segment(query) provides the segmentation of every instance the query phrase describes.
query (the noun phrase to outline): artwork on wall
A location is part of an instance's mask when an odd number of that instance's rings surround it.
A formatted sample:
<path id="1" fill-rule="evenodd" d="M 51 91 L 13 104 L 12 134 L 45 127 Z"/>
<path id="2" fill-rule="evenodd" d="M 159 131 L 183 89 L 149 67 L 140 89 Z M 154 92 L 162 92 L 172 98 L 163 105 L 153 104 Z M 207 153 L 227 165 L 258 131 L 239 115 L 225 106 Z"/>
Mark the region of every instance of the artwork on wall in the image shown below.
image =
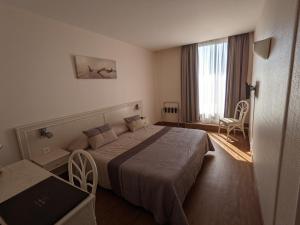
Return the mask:
<path id="1" fill-rule="evenodd" d="M 93 57 L 81 56 L 75 56 L 75 63 L 77 75 L 77 78 L 82 79 L 115 79 L 117 78 L 116 65 L 116 61 L 107 59 L 102 59 Z"/>

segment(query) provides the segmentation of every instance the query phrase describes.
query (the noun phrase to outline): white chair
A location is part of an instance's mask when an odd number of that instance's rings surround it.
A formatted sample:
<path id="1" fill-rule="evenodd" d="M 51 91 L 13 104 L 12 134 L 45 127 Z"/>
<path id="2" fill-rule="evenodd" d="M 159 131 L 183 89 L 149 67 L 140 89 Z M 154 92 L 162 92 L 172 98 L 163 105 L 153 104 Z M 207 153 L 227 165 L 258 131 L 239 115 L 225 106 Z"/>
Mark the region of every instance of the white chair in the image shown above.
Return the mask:
<path id="1" fill-rule="evenodd" d="M 227 140 L 228 140 L 230 136 L 230 133 L 233 129 L 235 135 L 235 129 L 238 128 L 242 131 L 244 138 L 246 138 L 244 127 L 245 119 L 249 110 L 249 104 L 247 101 L 243 100 L 238 102 L 235 108 L 234 118 L 225 118 L 219 119 L 219 125 L 218 134 L 220 134 L 220 130 L 221 128 L 225 128 L 227 131 L 226 141 Z"/>
<path id="2" fill-rule="evenodd" d="M 75 150 L 71 155 L 68 162 L 68 166 L 69 180 L 73 185 L 78 186 L 85 191 L 86 191 L 95 195 L 96 195 L 97 186 L 98 182 L 98 176 L 97 167 L 94 160 L 90 154 L 86 151 L 82 150 Z"/>

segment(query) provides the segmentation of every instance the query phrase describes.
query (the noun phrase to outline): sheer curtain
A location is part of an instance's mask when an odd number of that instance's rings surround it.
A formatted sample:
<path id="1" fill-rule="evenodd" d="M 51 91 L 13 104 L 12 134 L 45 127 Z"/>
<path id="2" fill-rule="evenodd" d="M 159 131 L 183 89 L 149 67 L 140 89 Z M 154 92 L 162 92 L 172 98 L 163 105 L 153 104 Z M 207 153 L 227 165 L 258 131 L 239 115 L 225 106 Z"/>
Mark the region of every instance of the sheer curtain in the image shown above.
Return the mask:
<path id="1" fill-rule="evenodd" d="M 198 71 L 199 77 L 199 113 L 200 121 L 206 123 L 217 123 L 219 118 L 224 116 L 225 97 L 226 87 L 226 77 L 227 59 L 228 43 L 227 39 L 222 39 L 220 40 L 210 41 L 205 43 L 201 43 L 198 45 L 199 63 Z"/>

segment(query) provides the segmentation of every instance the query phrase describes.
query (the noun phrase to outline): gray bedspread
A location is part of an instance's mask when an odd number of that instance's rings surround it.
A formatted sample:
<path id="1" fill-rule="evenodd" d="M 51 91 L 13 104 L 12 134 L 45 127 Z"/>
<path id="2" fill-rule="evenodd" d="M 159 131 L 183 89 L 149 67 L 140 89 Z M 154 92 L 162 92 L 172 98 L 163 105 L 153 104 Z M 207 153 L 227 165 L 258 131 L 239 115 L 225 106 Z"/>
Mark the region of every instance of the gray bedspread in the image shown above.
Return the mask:
<path id="1" fill-rule="evenodd" d="M 206 152 L 214 149 L 205 131 L 182 128 L 175 128 L 165 127 L 141 143 L 129 150 L 111 160 L 108 164 L 108 171 L 111 184 L 113 191 L 135 205 L 141 206 L 153 213 L 155 219 L 159 224 L 184 225 L 189 225 L 182 207 L 185 198 L 194 183 L 202 165 L 203 158 Z"/>

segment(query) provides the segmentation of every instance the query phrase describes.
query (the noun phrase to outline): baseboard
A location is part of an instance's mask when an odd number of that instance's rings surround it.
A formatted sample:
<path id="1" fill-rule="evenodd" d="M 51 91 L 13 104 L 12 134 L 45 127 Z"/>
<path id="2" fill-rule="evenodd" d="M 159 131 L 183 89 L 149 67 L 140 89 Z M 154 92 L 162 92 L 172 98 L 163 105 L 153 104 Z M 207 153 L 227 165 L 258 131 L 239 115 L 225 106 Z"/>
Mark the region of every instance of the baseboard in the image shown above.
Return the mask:
<path id="1" fill-rule="evenodd" d="M 210 132 L 218 132 L 218 125 L 216 124 L 204 124 L 199 122 L 195 123 L 184 123 L 180 122 L 178 123 L 174 122 L 160 121 L 161 122 L 157 122 L 156 125 L 168 126 L 175 127 L 181 127 L 195 129 L 199 129 L 204 130 Z M 245 133 L 248 134 L 248 124 L 245 124 Z M 227 131 L 225 129 L 221 129 L 221 132 L 224 133 Z M 236 130 L 236 132 L 241 132 L 240 130 Z"/>

